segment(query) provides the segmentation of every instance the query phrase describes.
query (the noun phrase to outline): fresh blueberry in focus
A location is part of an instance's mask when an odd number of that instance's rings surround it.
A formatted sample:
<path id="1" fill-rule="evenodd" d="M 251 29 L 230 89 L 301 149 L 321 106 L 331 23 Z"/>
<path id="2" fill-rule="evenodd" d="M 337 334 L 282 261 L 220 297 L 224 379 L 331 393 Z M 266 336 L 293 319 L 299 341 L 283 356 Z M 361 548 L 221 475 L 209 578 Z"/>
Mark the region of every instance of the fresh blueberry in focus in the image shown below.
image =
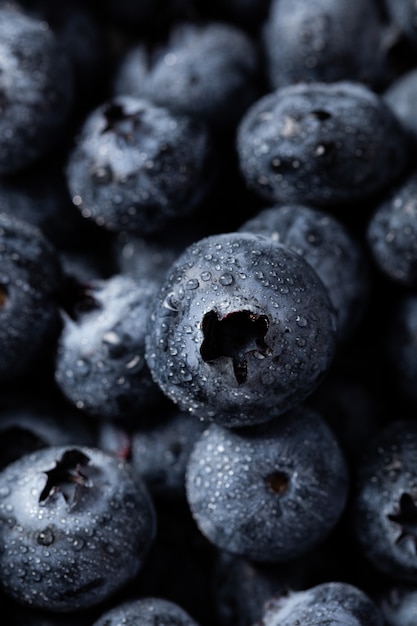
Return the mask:
<path id="1" fill-rule="evenodd" d="M 58 335 L 60 331 L 59 300 L 62 281 L 62 272 L 58 252 L 36 226 L 5 213 L 0 214 L 0 382 L 6 382 L 25 374 L 47 353 L 53 353 Z"/>
<path id="2" fill-rule="evenodd" d="M 283 413 L 306 398 L 320 383 L 330 367 L 336 348 L 336 318 L 326 289 L 314 270 L 300 255 L 262 235 L 233 232 L 209 236 L 188 246 L 173 264 L 155 299 L 148 326 L 145 355 L 151 374 L 164 393 L 182 410 L 206 420 L 213 420 L 222 425 L 234 427 L 267 421 Z"/>
<path id="3" fill-rule="evenodd" d="M 404 173 L 410 162 L 410 141 L 407 132 L 383 98 L 360 82 L 339 81 L 334 83 L 303 82 L 282 87 L 262 97 L 247 110 L 238 126 L 237 147 L 242 174 L 248 187 L 265 200 L 272 202 L 305 204 L 330 208 L 336 212 L 339 206 L 372 200 L 384 192 Z"/>
<path id="4" fill-rule="evenodd" d="M 254 40 L 242 29 L 233 24 L 218 21 L 198 22 L 183 21 L 172 26 L 167 40 L 156 47 L 156 51 L 149 52 L 145 43 L 138 43 L 124 55 L 115 75 L 114 84 L 114 94 L 148 98 L 158 104 L 197 118 L 218 129 L 233 130 L 245 111 L 263 92 L 264 85 L 259 50 Z"/>
<path id="5" fill-rule="evenodd" d="M 206 125 L 186 115 L 171 111 L 148 100 L 129 96 L 121 96 L 107 101 L 91 111 L 84 121 L 68 157 L 66 172 L 68 187 L 73 202 L 85 217 L 93 220 L 100 226 L 111 231 L 135 231 L 145 235 L 161 230 L 177 218 L 189 216 L 198 206 L 212 186 L 213 156 L 213 145 Z"/>
<path id="6" fill-rule="evenodd" d="M 417 475 L 417 425 L 414 419 L 398 419 L 383 426 L 372 438 L 355 470 L 355 482 L 352 491 L 352 527 L 363 554 L 376 570 L 381 572 L 395 581 L 415 584 L 417 580 L 417 499 L 416 495 Z"/>
<path id="7" fill-rule="evenodd" d="M 384 275 L 388 279 L 402 286 L 413 289 L 417 288 L 417 172 L 415 171 L 383 198 L 370 216 L 366 231 L 367 243 L 376 266 Z"/>
<path id="8" fill-rule="evenodd" d="M 204 423 L 194 419 L 187 413 L 182 412 L 174 407 L 169 411 L 161 412 L 162 416 L 153 416 L 149 418 L 144 426 L 135 428 L 131 434 L 131 444 L 130 461 L 141 475 L 154 499 L 177 499 L 185 497 L 185 476 L 188 459 L 196 441 L 203 431 L 205 427 Z"/>
<path id="9" fill-rule="evenodd" d="M 101 617 L 94 622 L 93 626 L 118 626 L 122 624 L 126 626 L 154 626 L 158 625 L 181 626 L 197 626 L 197 622 L 179 605 L 171 601 L 164 598 L 154 597 L 151 598 L 145 597 L 127 600 L 105 611 Z"/>
<path id="10" fill-rule="evenodd" d="M 386 626 L 415 626 L 415 621 L 417 613 L 417 590 L 416 586 L 399 585 L 391 587 L 383 593 L 378 599 L 378 604 L 384 618 Z"/>
<path id="11" fill-rule="evenodd" d="M 148 279 L 136 280 L 128 276 L 118 274 L 106 279 L 98 279 L 80 287 L 82 297 L 75 301 L 75 308 L 68 313 L 63 311 L 63 328 L 59 337 L 55 365 L 55 380 L 65 397 L 78 409 L 99 419 L 136 421 L 141 419 L 141 413 L 157 405 L 164 396 L 152 377 L 145 360 L 145 342 L 148 320 L 159 285 Z"/>
<path id="12" fill-rule="evenodd" d="M 41 20 L 31 16 L 23 11 L 10 8 L 6 6 L 0 7 L 0 138 L 0 175 L 14 173 L 32 164 L 51 151 L 64 136 L 73 106 L 73 70 L 70 60 L 53 31 Z"/>
<path id="13" fill-rule="evenodd" d="M 325 285 L 337 315 L 338 337 L 340 341 L 345 341 L 353 335 L 365 313 L 369 298 L 369 286 L 370 274 L 367 268 L 368 260 L 362 245 L 359 241 L 344 223 L 327 212 L 303 205 L 285 205 L 265 208 L 242 224 L 238 230 L 256 233 L 271 237 L 273 241 L 286 245 L 299 254 L 311 265 Z"/>
<path id="14" fill-rule="evenodd" d="M 187 465 L 186 490 L 189 505 L 200 531 L 218 548 L 255 561 L 268 562 L 286 562 L 307 553 L 324 540 L 340 520 L 345 507 L 349 491 L 349 477 L 345 456 L 333 433 L 319 414 L 308 407 L 299 406 L 275 420 L 243 429 L 233 429 L 210 424 L 195 444 Z"/>
<path id="15" fill-rule="evenodd" d="M 271 88 L 275 89 L 302 81 L 316 81 L 331 82 L 343 80 L 356 80 L 371 86 L 378 86 L 384 77 L 387 50 L 385 46 L 385 26 L 376 2 L 372 0 L 341 0 L 335 3 L 331 0 L 299 0 L 295 3 L 290 0 L 272 0 L 267 18 L 264 23 L 261 37 L 267 65 L 267 71 Z"/>
<path id="16" fill-rule="evenodd" d="M 292 626 L 296 624 L 302 624 L 306 626 L 319 626 L 324 625 L 335 626 L 339 624 L 346 626 L 384 626 L 383 618 L 374 600 L 358 587 L 349 583 L 336 581 L 327 581 L 308 589 L 296 591 L 290 591 L 286 594 L 279 594 L 267 603 L 263 616 L 256 626 Z"/>
<path id="17" fill-rule="evenodd" d="M 52 446 L 23 456 L 0 471 L 0 540 L 2 548 L 0 559 L 0 583 L 5 592 L 17 601 L 25 605 L 62 613 L 79 611 L 100 605 L 126 586 L 140 571 L 155 536 L 156 518 L 152 501 L 144 484 L 131 465 L 95 448 L 80 446 Z"/>

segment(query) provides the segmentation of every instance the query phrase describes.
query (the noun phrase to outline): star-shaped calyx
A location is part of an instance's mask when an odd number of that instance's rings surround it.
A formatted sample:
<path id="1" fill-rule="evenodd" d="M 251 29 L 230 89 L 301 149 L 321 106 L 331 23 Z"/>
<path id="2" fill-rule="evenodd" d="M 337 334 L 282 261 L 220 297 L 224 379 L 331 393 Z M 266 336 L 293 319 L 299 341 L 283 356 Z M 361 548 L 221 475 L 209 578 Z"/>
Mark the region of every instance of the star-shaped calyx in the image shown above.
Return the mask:
<path id="1" fill-rule="evenodd" d="M 77 502 L 83 490 L 92 486 L 92 482 L 88 476 L 86 468 L 90 460 L 83 452 L 77 449 L 71 449 L 64 452 L 61 458 L 57 462 L 54 468 L 45 472 L 47 479 L 45 486 L 40 495 L 39 501 L 41 505 L 49 500 L 57 494 L 61 494 L 70 507 L 73 507 Z"/>
<path id="2" fill-rule="evenodd" d="M 233 369 L 236 379 L 239 384 L 245 383 L 247 379 L 247 357 L 249 353 L 257 353 L 261 358 L 266 356 L 271 352 L 265 341 L 265 336 L 268 330 L 269 324 L 268 316 L 258 315 L 246 310 L 234 312 L 220 318 L 215 311 L 207 312 L 202 321 L 202 330 L 204 338 L 200 350 L 201 358 L 208 363 L 212 363 L 218 359 L 225 357 L 232 359 Z"/>

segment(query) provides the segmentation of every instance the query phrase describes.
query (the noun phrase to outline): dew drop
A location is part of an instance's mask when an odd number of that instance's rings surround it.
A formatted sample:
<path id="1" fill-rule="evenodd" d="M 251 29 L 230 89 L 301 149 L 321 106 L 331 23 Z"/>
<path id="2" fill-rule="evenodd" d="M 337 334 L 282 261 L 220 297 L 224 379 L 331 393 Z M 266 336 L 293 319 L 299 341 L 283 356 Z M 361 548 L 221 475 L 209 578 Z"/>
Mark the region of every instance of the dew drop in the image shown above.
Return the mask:
<path id="1" fill-rule="evenodd" d="M 219 281 L 223 286 L 229 286 L 233 284 L 234 280 L 234 278 L 232 274 L 230 273 L 225 273 L 220 276 Z"/>

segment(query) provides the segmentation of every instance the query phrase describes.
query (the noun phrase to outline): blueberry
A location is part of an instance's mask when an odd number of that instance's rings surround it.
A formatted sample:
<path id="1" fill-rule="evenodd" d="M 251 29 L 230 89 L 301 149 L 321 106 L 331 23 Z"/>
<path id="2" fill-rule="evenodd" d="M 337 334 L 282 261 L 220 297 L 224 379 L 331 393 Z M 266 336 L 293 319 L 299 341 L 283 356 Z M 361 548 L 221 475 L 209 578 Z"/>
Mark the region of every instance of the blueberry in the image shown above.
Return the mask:
<path id="1" fill-rule="evenodd" d="M 359 588 L 346 582 L 328 581 L 308 589 L 297 591 L 291 591 L 286 594 L 279 595 L 267 604 L 262 618 L 259 622 L 259 626 L 273 626 L 277 624 L 281 626 L 291 626 L 295 624 L 302 624 L 306 626 L 318 626 L 324 624 L 342 624 L 346 626 L 383 626 L 383 618 L 375 602 Z"/>
<path id="2" fill-rule="evenodd" d="M 3 469 L 0 475 L 0 540 L 2 547 L 0 559 L 0 582 L 6 593 L 24 605 L 56 612 L 78 611 L 99 605 L 120 590 L 137 575 L 145 560 L 155 534 L 156 517 L 152 501 L 140 477 L 129 464 L 95 448 L 80 446 L 52 446 L 23 456 Z"/>
<path id="3" fill-rule="evenodd" d="M 139 43 L 123 56 L 115 76 L 114 89 L 116 94 L 146 97 L 159 104 L 195 117 L 217 128 L 228 130 L 234 128 L 244 112 L 262 93 L 263 85 L 259 51 L 255 43 L 245 31 L 232 24 L 210 21 L 201 23 L 183 21 L 172 26 L 167 41 L 161 44 L 153 54 L 148 54 L 144 44 Z"/>
<path id="4" fill-rule="evenodd" d="M 239 230 L 256 233 L 271 237 L 275 241 L 285 245 L 304 257 L 316 272 L 324 284 L 337 314 L 338 335 L 339 341 L 345 341 L 353 335 L 365 313 L 369 298 L 369 289 L 370 273 L 367 269 L 368 260 L 362 244 L 343 222 L 324 211 L 301 205 L 284 205 L 265 208 L 240 226 Z"/>
<path id="5" fill-rule="evenodd" d="M 388 194 L 384 196 L 383 200 L 377 205 L 369 219 L 366 232 L 368 246 L 377 268 L 389 279 L 400 285 L 414 289 L 417 285 L 417 172 L 413 171 L 405 180 Z"/>
<path id="6" fill-rule="evenodd" d="M 324 540 L 340 519 L 345 507 L 349 490 L 349 475 L 344 455 L 333 433 L 318 413 L 305 406 L 293 409 L 277 419 L 268 423 L 237 430 L 210 424 L 195 444 L 187 465 L 186 483 L 187 499 L 193 515 L 202 533 L 219 548 L 255 561 L 272 562 L 285 562 L 307 553 Z"/>
<path id="7" fill-rule="evenodd" d="M 243 116 L 238 129 L 237 146 L 242 174 L 248 187 L 261 197 L 272 202 L 310 204 L 314 206 L 329 207 L 336 211 L 339 205 L 368 201 L 383 193 L 405 172 L 410 160 L 410 140 L 403 126 L 382 98 L 362 83 L 347 81 L 324 83 L 312 81 L 284 86 L 258 99 Z"/>
<path id="8" fill-rule="evenodd" d="M 158 284 L 146 279 L 140 281 L 117 273 L 107 279 L 93 281 L 87 286 L 84 304 L 86 310 L 76 311 L 73 317 L 63 312 L 63 329 L 59 337 L 55 365 L 55 380 L 64 395 L 77 408 L 99 419 L 124 420 L 138 420 L 142 411 L 156 405 L 163 395 L 153 380 L 145 360 L 145 338 L 148 319 Z"/>
<path id="9" fill-rule="evenodd" d="M 0 381 L 8 381 L 25 374 L 38 362 L 45 353 L 53 352 L 60 329 L 59 312 L 58 306 L 62 279 L 62 269 L 57 251 L 38 228 L 31 224 L 4 213 L 0 213 L 0 347 Z"/>
<path id="10" fill-rule="evenodd" d="M 417 481 L 416 465 L 417 457 L 417 425 L 413 419 L 398 419 L 385 425 L 373 436 L 356 467 L 352 501 L 352 525 L 355 536 L 365 556 L 376 570 L 382 572 L 394 580 L 409 582 L 415 584 L 417 580 L 417 560 L 416 556 L 417 534 L 417 502 L 415 493 Z"/>
<path id="11" fill-rule="evenodd" d="M 336 3 L 328 0 L 298 0 L 296 4 L 290 0 L 272 0 L 267 18 L 263 25 L 262 42 L 265 54 L 270 85 L 272 89 L 303 81 L 315 81 L 332 82 L 342 80 L 355 80 L 370 85 L 378 86 L 384 76 L 386 56 L 385 37 L 385 26 L 376 3 L 371 0 L 342 0 Z"/>
<path id="12" fill-rule="evenodd" d="M 68 157 L 66 172 L 68 187 L 73 202 L 85 217 L 93 220 L 100 226 L 111 231 L 135 231 L 145 235 L 160 230 L 179 217 L 185 217 L 198 207 L 213 182 L 209 172 L 213 170 L 213 157 L 211 137 L 206 126 L 186 115 L 177 113 L 144 99 L 127 96 L 121 96 L 107 101 L 91 111 L 85 120 Z"/>
<path id="13" fill-rule="evenodd" d="M 73 104 L 73 77 L 71 63 L 52 30 L 42 21 L 25 13 L 26 12 L 0 6 L 0 34 L 1 48 L 0 73 L 1 77 L 0 86 L 0 174 L 8 174 L 16 172 L 32 164 L 50 152 L 64 135 L 66 126 L 69 120 Z"/>
<path id="14" fill-rule="evenodd" d="M 106 611 L 99 619 L 94 622 L 93 626 L 117 626 L 121 624 L 128 626 L 154 626 L 157 624 L 166 624 L 170 626 L 197 626 L 197 622 L 180 606 L 175 603 L 164 598 L 154 598 L 142 597 L 140 598 L 128 600 Z"/>
<path id="15" fill-rule="evenodd" d="M 242 426 L 269 420 L 283 413 L 309 395 L 317 387 L 330 367 L 336 349 L 335 316 L 325 287 L 313 269 L 301 256 L 261 235 L 233 232 L 209 236 L 190 245 L 174 263 L 157 296 L 149 320 L 145 354 L 151 374 L 162 390 L 180 409 L 227 426 Z"/>

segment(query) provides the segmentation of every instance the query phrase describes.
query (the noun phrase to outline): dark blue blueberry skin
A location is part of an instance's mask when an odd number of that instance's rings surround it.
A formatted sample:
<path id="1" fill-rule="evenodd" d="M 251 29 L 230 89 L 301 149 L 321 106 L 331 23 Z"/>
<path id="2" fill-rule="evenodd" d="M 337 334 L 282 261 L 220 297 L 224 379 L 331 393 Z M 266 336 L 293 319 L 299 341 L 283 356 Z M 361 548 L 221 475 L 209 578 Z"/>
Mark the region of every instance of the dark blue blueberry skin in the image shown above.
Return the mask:
<path id="1" fill-rule="evenodd" d="M 415 103 L 417 98 L 417 68 L 413 67 L 402 74 L 389 84 L 382 94 L 384 99 L 410 133 L 417 137 L 417 116 L 415 107 Z"/>
<path id="2" fill-rule="evenodd" d="M 130 464 L 95 448 L 80 446 L 52 446 L 23 456 L 0 471 L 0 540 L 2 547 L 0 559 L 0 583 L 5 592 L 21 604 L 60 613 L 76 612 L 99 605 L 120 590 L 138 574 L 146 558 L 156 532 L 156 517 L 153 504 L 145 485 Z"/>
<path id="3" fill-rule="evenodd" d="M 154 102 L 200 119 L 217 129 L 227 130 L 234 129 L 244 112 L 263 92 L 262 72 L 258 47 L 247 33 L 233 24 L 211 21 L 200 23 L 183 21 L 173 25 L 166 42 L 161 44 L 154 53 L 149 53 L 145 44 L 138 44 L 126 53 L 122 59 L 115 76 L 114 85 L 115 94 L 149 98 Z"/>
<path id="4" fill-rule="evenodd" d="M 378 204 L 369 219 L 366 231 L 367 243 L 371 254 L 377 268 L 388 279 L 402 286 L 413 289 L 417 288 L 417 172 L 413 171 L 402 183 L 385 196 L 382 201 Z"/>
<path id="5" fill-rule="evenodd" d="M 262 618 L 255 626 L 292 626 L 297 623 L 306 626 L 319 626 L 323 625 L 336 626 L 340 624 L 347 626 L 384 626 L 383 618 L 375 602 L 358 587 L 348 583 L 336 581 L 329 581 L 304 590 L 296 591 L 290 591 L 286 594 L 279 595 L 267 604 Z"/>
<path id="6" fill-rule="evenodd" d="M 104 612 L 102 616 L 94 622 L 93 626 L 118 626 L 122 624 L 126 626 L 154 626 L 158 625 L 181 626 L 198 626 L 197 622 L 179 605 L 171 601 L 164 598 L 154 597 L 142 597 L 140 598 L 127 600 Z"/>
<path id="7" fill-rule="evenodd" d="M 274 89 L 302 81 L 315 81 L 332 82 L 342 80 L 353 80 L 377 87 L 384 77 L 387 50 L 385 44 L 386 28 L 376 4 L 373 0 L 340 0 L 336 3 L 329 0 L 302 0 L 295 3 L 290 0 L 272 0 L 268 16 L 263 25 L 262 42 L 265 55 L 270 86 Z"/>
<path id="8" fill-rule="evenodd" d="M 287 562 L 309 552 L 326 538 L 339 521 L 345 508 L 349 489 L 349 478 L 346 460 L 335 436 L 319 414 L 306 406 L 299 406 L 277 419 L 268 423 L 237 430 L 211 424 L 196 442 L 187 464 L 186 490 L 189 506 L 200 530 L 217 548 L 260 562 Z"/>
<path id="9" fill-rule="evenodd" d="M 381 593 L 377 599 L 379 606 L 384 618 L 386 626 L 414 626 L 417 613 L 417 590 L 415 586 L 397 585 L 389 588 L 385 592 Z"/>
<path id="10" fill-rule="evenodd" d="M 213 146 L 207 126 L 183 114 L 176 113 L 145 99 L 128 96 L 122 96 L 107 101 L 89 113 L 83 124 L 68 157 L 66 172 L 68 187 L 73 202 L 85 217 L 93 220 L 100 226 L 111 231 L 134 231 L 146 236 L 153 232 L 160 231 L 177 218 L 189 216 L 198 206 L 212 186 L 213 156 Z"/>
<path id="11" fill-rule="evenodd" d="M 337 315 L 338 337 L 340 341 L 345 341 L 353 335 L 365 312 L 369 297 L 369 286 L 370 274 L 367 266 L 368 260 L 361 243 L 344 223 L 325 211 L 301 205 L 279 205 L 262 209 L 252 218 L 243 223 L 238 230 L 256 233 L 271 237 L 275 241 L 289 247 L 304 258 L 311 265 L 325 285 Z"/>
<path id="12" fill-rule="evenodd" d="M 141 475 L 154 499 L 177 499 L 185 497 L 185 476 L 187 463 L 195 442 L 205 428 L 204 423 L 191 418 L 187 413 L 179 411 L 174 407 L 169 411 L 163 412 L 160 418 L 154 415 L 149 417 L 148 422 L 142 428 L 138 427 L 131 432 L 131 450 L 129 460 Z"/>
<path id="13" fill-rule="evenodd" d="M 0 213 L 0 381 L 5 382 L 27 373 L 40 359 L 43 354 L 54 349 L 60 328 L 59 308 L 58 304 L 62 282 L 62 269 L 57 251 L 38 228 L 29 223 L 4 213 Z"/>
<path id="14" fill-rule="evenodd" d="M 372 438 L 355 470 L 355 482 L 352 491 L 352 527 L 363 554 L 376 570 L 398 582 L 408 582 L 413 584 L 417 583 L 417 558 L 416 554 L 417 536 L 417 500 L 416 496 L 417 482 L 417 425 L 414 419 L 398 419 L 384 426 Z"/>
<path id="15" fill-rule="evenodd" d="M 242 174 L 248 187 L 261 197 L 271 202 L 297 203 L 330 208 L 335 211 L 342 205 L 371 200 L 382 194 L 404 173 L 410 162 L 410 139 L 403 126 L 382 98 L 365 85 L 358 82 L 341 81 L 331 83 L 303 82 L 282 87 L 262 97 L 245 113 L 238 128 L 237 147 Z"/>
<path id="16" fill-rule="evenodd" d="M 326 289 L 311 266 L 299 255 L 261 235 L 233 232 L 209 236 L 190 245 L 175 261 L 154 302 L 146 338 L 146 358 L 152 375 L 162 390 L 179 408 L 205 420 L 212 420 L 222 425 L 236 427 L 267 421 L 280 415 L 312 393 L 329 369 L 336 349 L 336 319 Z"/>
<path id="17" fill-rule="evenodd" d="M 135 422 L 141 418 L 141 412 L 157 405 L 164 396 L 152 378 L 145 360 L 145 337 L 152 304 L 159 285 L 147 279 L 135 280 L 131 277 L 118 274 L 106 279 L 93 281 L 87 285 L 86 311 L 77 311 L 73 318 L 63 310 L 63 328 L 59 337 L 55 365 L 55 381 L 67 399 L 80 410 L 99 419 Z"/>
<path id="18" fill-rule="evenodd" d="M 51 151 L 65 134 L 65 126 L 69 120 L 73 104 L 73 70 L 68 56 L 63 49 L 53 31 L 46 26 L 44 22 L 20 10 L 7 8 L 0 6 L 0 39 L 2 47 L 0 66 L 1 79 L 0 84 L 0 175 L 16 172 L 32 164 Z"/>

